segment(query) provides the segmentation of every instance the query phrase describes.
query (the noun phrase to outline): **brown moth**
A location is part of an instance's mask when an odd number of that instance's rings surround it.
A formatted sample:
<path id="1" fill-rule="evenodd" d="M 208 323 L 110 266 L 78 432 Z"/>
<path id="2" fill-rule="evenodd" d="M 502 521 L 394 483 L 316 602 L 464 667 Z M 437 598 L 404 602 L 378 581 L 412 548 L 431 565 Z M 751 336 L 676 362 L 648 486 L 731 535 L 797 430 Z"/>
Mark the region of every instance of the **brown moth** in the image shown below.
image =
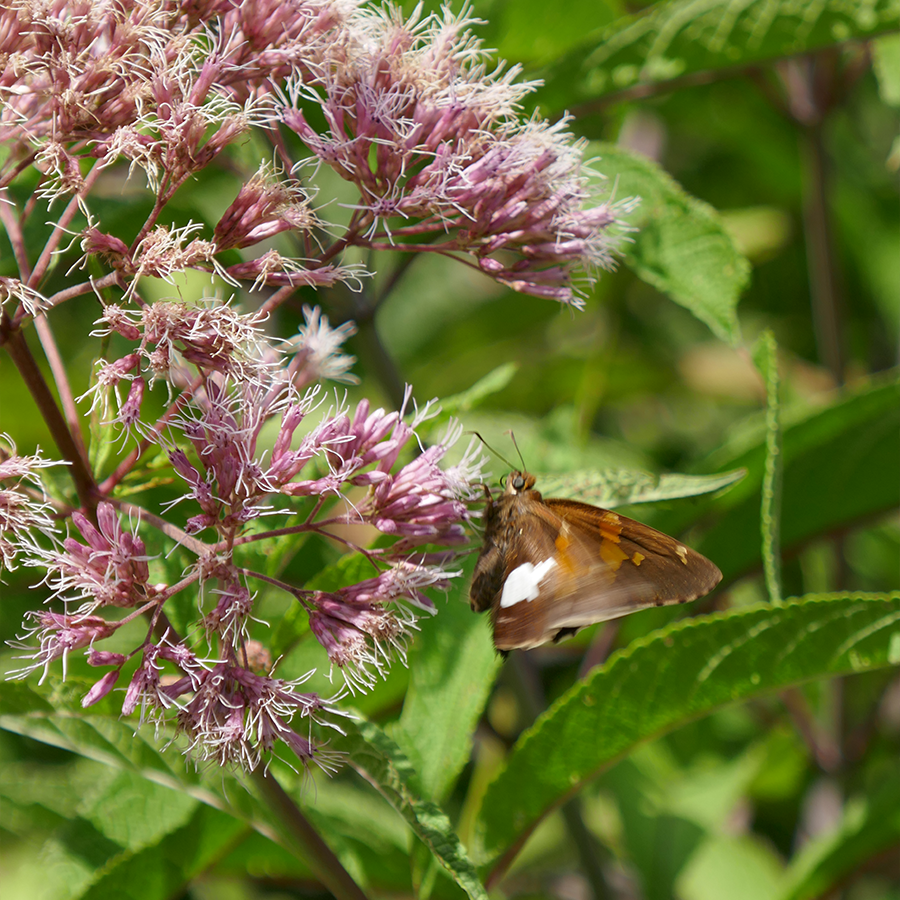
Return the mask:
<path id="1" fill-rule="evenodd" d="M 528 649 L 573 634 L 587 625 L 616 618 L 646 607 L 685 602 L 699 598 L 713 589 L 723 576 L 710 560 L 661 532 L 611 511 L 567 499 L 545 499 L 533 488 L 536 478 L 525 471 L 512 471 L 502 495 L 495 499 L 488 494 L 484 515 L 484 543 L 476 564 L 470 591 L 470 606 L 477 612 L 491 610 L 495 647 L 499 650 Z"/>

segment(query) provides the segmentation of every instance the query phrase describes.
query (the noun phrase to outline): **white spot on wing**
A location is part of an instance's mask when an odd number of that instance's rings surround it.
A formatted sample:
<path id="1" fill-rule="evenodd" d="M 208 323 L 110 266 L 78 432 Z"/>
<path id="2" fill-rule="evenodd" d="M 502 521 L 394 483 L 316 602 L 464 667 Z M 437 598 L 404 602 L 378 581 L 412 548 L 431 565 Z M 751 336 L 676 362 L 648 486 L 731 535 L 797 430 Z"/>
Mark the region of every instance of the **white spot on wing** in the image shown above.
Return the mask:
<path id="1" fill-rule="evenodd" d="M 510 607 L 524 600 L 530 601 L 536 599 L 539 595 L 539 584 L 557 564 L 554 558 L 550 557 L 536 566 L 529 562 L 519 566 L 511 572 L 504 584 L 499 605 L 504 608 Z"/>

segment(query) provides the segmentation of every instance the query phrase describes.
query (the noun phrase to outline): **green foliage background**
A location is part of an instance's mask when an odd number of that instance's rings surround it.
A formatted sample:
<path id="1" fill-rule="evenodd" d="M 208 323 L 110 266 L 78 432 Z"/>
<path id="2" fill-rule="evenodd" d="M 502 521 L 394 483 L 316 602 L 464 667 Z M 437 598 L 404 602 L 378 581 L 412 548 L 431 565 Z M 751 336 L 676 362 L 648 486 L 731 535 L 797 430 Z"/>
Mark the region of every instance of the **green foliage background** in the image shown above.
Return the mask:
<path id="1" fill-rule="evenodd" d="M 308 785 L 279 763 L 274 771 L 358 883 L 373 896 L 509 896 L 589 896 L 745 900 L 900 897 L 900 483 L 898 111 L 900 104 L 900 8 L 894 3 L 680 0 L 635 9 L 615 2 L 487 0 L 472 4 L 487 43 L 545 83 L 535 100 L 546 117 L 568 112 L 619 197 L 642 196 L 624 266 L 602 277 L 580 313 L 505 290 L 464 267 L 427 255 L 367 260 L 379 274 L 363 295 L 305 295 L 277 324 L 286 331 L 296 323 L 301 302 L 321 303 L 333 321 L 355 318 L 360 392 L 391 405 L 406 380 L 421 401 L 433 397 L 508 456 L 512 428 L 527 465 L 553 487 L 616 506 L 692 543 L 720 566 L 726 578 L 717 593 L 686 608 L 647 611 L 501 663 L 491 648 L 487 622 L 469 612 L 462 583 L 421 630 L 409 662 L 359 703 L 361 720 L 332 745 L 351 759 L 339 776 Z M 87 672 L 75 662 L 67 682 L 3 686 L 0 743 L 0 877 L 6 898 L 238 898 L 306 896 L 322 892 L 254 785 L 191 770 L 149 730 L 118 720 L 114 701 L 80 713 Z M 2 424 L 24 451 L 49 444 L 5 355 L 0 357 Z M 55 310 L 54 327 L 83 391 L 95 349 L 81 340 L 97 312 L 85 303 Z M 179 214 L 211 222 L 238 189 L 233 174 L 218 169 L 183 193 Z M 279 548 L 278 561 L 323 584 L 343 571 L 335 549 L 311 543 Z M 303 622 L 278 609 L 271 640 L 296 674 L 321 661 L 302 648 Z M 11 638 L 37 595 L 10 576 L 0 610 L 3 637 Z M 126 234 L 133 201 L 118 185 L 103 199 L 109 231 L 117 214 Z M 806 78 L 826 87 L 814 116 L 799 114 L 795 86 Z M 816 196 L 824 197 L 832 234 L 823 245 L 813 226 Z M 838 301 L 830 306 L 820 287 L 824 270 L 835 272 Z M 655 477 L 664 471 L 716 477 L 711 481 Z M 8 245 L 2 241 L 1 274 L 13 274 Z M 342 184 L 320 186 L 341 199 Z"/>

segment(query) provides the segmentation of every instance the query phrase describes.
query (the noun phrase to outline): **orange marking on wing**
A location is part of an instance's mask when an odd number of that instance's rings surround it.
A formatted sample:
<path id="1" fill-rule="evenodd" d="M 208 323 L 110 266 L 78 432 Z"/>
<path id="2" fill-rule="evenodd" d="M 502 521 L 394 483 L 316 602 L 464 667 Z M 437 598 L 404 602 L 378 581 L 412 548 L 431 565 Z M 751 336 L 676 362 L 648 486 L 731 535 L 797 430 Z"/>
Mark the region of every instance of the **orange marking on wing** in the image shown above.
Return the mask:
<path id="1" fill-rule="evenodd" d="M 574 574 L 575 568 L 574 560 L 567 550 L 571 542 L 561 530 L 554 542 L 557 552 L 555 558 L 557 563 L 564 572 L 568 575 Z"/>
<path id="2" fill-rule="evenodd" d="M 617 544 L 620 542 L 620 535 L 616 533 L 610 532 L 602 527 L 600 529 L 600 534 L 603 541 L 612 543 Z"/>
<path id="3" fill-rule="evenodd" d="M 628 555 L 615 543 L 604 538 L 600 546 L 600 556 L 610 567 L 613 571 L 617 571 L 624 560 L 629 559 Z"/>
<path id="4" fill-rule="evenodd" d="M 645 559 L 645 556 L 639 552 L 636 551 L 632 558 L 632 562 L 633 562 L 635 566 L 640 566 L 641 562 Z"/>
<path id="5" fill-rule="evenodd" d="M 607 511 L 603 513 L 600 522 L 599 530 L 603 539 L 618 544 L 620 540 L 622 529 L 620 517 L 615 513 Z"/>

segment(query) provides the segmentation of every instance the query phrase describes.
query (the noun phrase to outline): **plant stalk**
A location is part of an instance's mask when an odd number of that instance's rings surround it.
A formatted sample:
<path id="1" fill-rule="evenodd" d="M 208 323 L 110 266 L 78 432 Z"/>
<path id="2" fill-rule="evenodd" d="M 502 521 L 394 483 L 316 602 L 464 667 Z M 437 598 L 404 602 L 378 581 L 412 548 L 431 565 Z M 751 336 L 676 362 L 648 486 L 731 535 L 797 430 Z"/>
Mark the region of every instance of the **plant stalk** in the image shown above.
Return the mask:
<path id="1" fill-rule="evenodd" d="M 366 895 L 344 868 L 336 856 L 316 831 L 293 800 L 269 772 L 256 769 L 252 774 L 252 778 L 261 794 L 280 824 L 282 832 L 289 840 L 290 847 L 337 900 L 367 900 Z"/>
<path id="2" fill-rule="evenodd" d="M 81 505 L 89 516 L 93 517 L 97 493 L 97 487 L 92 475 L 44 377 L 39 368 L 21 331 L 13 330 L 8 333 L 5 347 L 44 419 L 60 454 L 70 465 L 70 472 Z"/>

